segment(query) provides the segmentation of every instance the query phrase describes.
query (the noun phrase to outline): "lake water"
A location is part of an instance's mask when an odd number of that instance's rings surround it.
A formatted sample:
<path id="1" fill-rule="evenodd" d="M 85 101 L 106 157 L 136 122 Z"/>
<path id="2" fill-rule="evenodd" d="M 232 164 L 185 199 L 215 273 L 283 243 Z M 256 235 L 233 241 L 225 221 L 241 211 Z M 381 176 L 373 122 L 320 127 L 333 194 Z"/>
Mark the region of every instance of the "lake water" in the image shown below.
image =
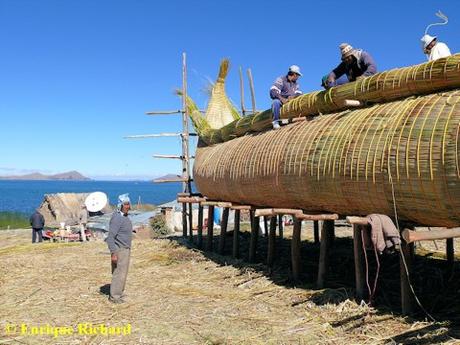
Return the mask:
<path id="1" fill-rule="evenodd" d="M 26 213 L 30 213 L 36 208 L 40 206 L 45 194 L 62 193 L 88 193 L 96 191 L 100 191 L 104 192 L 108 195 L 110 204 L 116 204 L 118 195 L 128 193 L 133 204 L 137 203 L 140 196 L 142 203 L 145 203 L 158 205 L 176 199 L 176 194 L 181 191 L 181 183 L 168 183 L 156 184 L 151 182 L 123 181 L 30 181 L 8 180 L 0 180 L 0 212 L 5 211 L 10 211 Z"/>

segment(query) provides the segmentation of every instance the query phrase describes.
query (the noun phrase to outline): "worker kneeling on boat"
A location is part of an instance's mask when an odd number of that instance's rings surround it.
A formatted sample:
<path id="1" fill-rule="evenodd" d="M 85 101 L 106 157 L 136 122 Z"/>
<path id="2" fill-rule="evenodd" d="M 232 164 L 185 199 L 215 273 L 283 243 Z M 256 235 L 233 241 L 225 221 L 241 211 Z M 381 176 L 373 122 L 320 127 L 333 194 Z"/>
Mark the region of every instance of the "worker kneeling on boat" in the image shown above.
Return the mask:
<path id="1" fill-rule="evenodd" d="M 322 86 L 327 89 L 331 87 L 355 81 L 361 77 L 365 77 L 373 75 L 377 73 L 377 67 L 373 58 L 369 53 L 361 49 L 355 49 L 347 43 L 343 43 L 339 46 L 341 53 L 341 58 L 342 62 L 326 76 L 322 79 Z M 346 76 L 346 78 L 341 78 L 342 76 Z"/>
<path id="2" fill-rule="evenodd" d="M 293 65 L 289 67 L 287 75 L 278 77 L 275 81 L 270 89 L 270 96 L 273 101 L 272 105 L 273 119 L 273 128 L 276 129 L 280 128 L 280 110 L 283 104 L 296 97 L 302 94 L 299 84 L 297 82 L 298 78 L 302 76 L 300 69 L 297 65 Z"/>
<path id="3" fill-rule="evenodd" d="M 109 224 L 109 232 L 106 241 L 111 254 L 112 278 L 110 289 L 110 295 L 109 300 L 114 303 L 123 303 L 124 292 L 129 265 L 130 257 L 130 250 L 131 246 L 133 229 L 131 221 L 128 217 L 128 213 L 131 207 L 129 198 L 127 194 L 119 195 L 118 210 L 113 213 L 113 214 Z"/>

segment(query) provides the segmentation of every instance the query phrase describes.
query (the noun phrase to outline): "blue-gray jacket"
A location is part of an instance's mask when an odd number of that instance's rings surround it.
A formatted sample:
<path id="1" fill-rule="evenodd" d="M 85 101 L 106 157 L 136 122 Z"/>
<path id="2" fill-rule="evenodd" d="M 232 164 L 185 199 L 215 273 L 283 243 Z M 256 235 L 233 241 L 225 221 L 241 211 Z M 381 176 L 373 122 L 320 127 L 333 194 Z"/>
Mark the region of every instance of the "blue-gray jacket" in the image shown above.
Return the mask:
<path id="1" fill-rule="evenodd" d="M 354 59 L 353 63 L 349 65 L 345 64 L 345 62 L 340 63 L 328 76 L 332 75 L 336 79 L 340 78 L 342 75 L 346 74 L 349 81 L 355 81 L 357 77 L 362 76 L 366 77 L 377 73 L 377 67 L 375 62 L 370 54 L 365 51 L 361 50 L 355 50 L 353 53 Z"/>
<path id="2" fill-rule="evenodd" d="M 132 235 L 133 230 L 131 221 L 128 217 L 123 215 L 121 212 L 117 211 L 118 212 L 114 212 L 110 220 L 109 227 L 109 231 L 108 236 L 106 240 L 109 249 L 111 253 L 114 253 L 121 248 L 131 249 Z"/>
<path id="3" fill-rule="evenodd" d="M 302 93 L 299 88 L 301 88 L 297 82 L 292 82 L 287 79 L 287 76 L 282 76 L 277 78 L 270 89 L 270 95 L 271 99 L 280 99 L 280 97 L 287 98 L 291 96 L 295 97 L 301 95 Z"/>
<path id="4" fill-rule="evenodd" d="M 37 211 L 35 211 L 31 216 L 29 220 L 30 220 L 30 225 L 35 229 L 43 229 L 45 224 L 45 220 L 42 214 Z"/>

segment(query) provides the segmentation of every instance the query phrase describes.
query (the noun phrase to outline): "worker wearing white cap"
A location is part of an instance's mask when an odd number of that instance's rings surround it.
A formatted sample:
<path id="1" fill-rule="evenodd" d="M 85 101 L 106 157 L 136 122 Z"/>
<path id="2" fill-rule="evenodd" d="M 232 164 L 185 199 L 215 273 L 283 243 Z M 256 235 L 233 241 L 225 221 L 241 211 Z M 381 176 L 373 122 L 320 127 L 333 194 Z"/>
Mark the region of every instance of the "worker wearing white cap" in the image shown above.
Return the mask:
<path id="1" fill-rule="evenodd" d="M 338 85 L 337 80 L 344 75 L 347 79 L 341 79 L 342 83 L 351 82 L 356 80 L 361 77 L 365 77 L 373 75 L 377 72 L 377 67 L 375 61 L 369 53 L 361 49 L 354 49 L 349 43 L 343 43 L 339 46 L 342 62 L 322 80 L 322 86 L 329 88 Z"/>
<path id="2" fill-rule="evenodd" d="M 128 215 L 131 206 L 128 194 L 123 194 L 118 197 L 118 211 L 115 211 L 110 219 L 108 236 L 106 240 L 111 254 L 112 276 L 112 280 L 110 288 L 110 293 L 109 300 L 114 303 L 123 303 L 124 292 L 127 276 L 129 266 L 133 227 Z"/>
<path id="3" fill-rule="evenodd" d="M 423 51 L 426 54 L 428 61 L 431 61 L 446 57 L 451 55 L 450 50 L 446 44 L 438 41 L 436 36 L 430 36 L 429 34 L 425 34 L 421 39 Z"/>
<path id="4" fill-rule="evenodd" d="M 283 104 L 296 97 L 301 95 L 300 87 L 297 82 L 298 78 L 302 76 L 299 66 L 295 65 L 291 65 L 288 70 L 288 72 L 285 76 L 281 76 L 277 78 L 270 89 L 270 96 L 273 101 L 272 105 L 273 119 L 273 129 L 279 129 L 280 127 L 279 120 L 280 122 L 280 110 Z"/>

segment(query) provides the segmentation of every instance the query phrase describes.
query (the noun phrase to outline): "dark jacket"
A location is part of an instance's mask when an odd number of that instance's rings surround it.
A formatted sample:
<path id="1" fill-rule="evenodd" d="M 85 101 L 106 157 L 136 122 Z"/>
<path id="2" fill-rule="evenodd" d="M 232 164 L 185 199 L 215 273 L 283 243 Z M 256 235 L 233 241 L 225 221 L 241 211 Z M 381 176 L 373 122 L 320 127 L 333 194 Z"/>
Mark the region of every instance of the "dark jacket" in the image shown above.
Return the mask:
<path id="1" fill-rule="evenodd" d="M 31 215 L 30 220 L 30 225 L 35 229 L 43 229 L 45 224 L 45 220 L 42 214 L 37 211 L 36 211 Z"/>
<path id="2" fill-rule="evenodd" d="M 349 81 L 355 81 L 357 77 L 364 76 L 369 76 L 377 73 L 377 67 L 371 55 L 365 51 L 361 50 L 356 50 L 353 54 L 353 64 L 348 65 L 344 62 L 340 63 L 330 74 L 336 79 L 340 78 L 342 75 L 346 74 Z"/>
<path id="3" fill-rule="evenodd" d="M 288 80 L 287 76 L 282 76 L 277 78 L 270 89 L 270 97 L 273 99 L 279 99 L 280 97 L 287 98 L 292 96 L 296 97 L 302 94 L 299 88 L 299 84 L 296 82 L 292 82 Z"/>
<path id="4" fill-rule="evenodd" d="M 109 224 L 109 231 L 108 236 L 106 240 L 109 249 L 111 253 L 115 253 L 121 248 L 131 249 L 132 234 L 133 230 L 131 220 L 120 212 L 116 210 L 113 214 Z"/>

